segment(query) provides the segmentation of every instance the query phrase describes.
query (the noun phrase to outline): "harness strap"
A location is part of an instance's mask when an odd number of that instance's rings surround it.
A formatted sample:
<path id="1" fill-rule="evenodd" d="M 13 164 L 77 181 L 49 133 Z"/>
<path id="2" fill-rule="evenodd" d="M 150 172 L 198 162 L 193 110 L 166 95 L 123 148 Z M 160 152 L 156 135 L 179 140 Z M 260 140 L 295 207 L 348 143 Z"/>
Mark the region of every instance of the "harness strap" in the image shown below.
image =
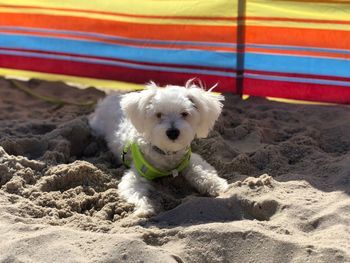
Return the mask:
<path id="1" fill-rule="evenodd" d="M 154 167 L 145 160 L 137 144 L 135 143 L 129 143 L 124 146 L 121 156 L 122 161 L 127 167 L 131 167 L 131 161 L 133 162 L 136 169 L 139 175 L 144 177 L 149 180 L 154 180 L 154 179 L 167 176 L 172 175 L 176 176 L 183 171 L 189 166 L 191 153 L 191 149 L 188 150 L 180 164 L 175 168 L 169 171 L 165 171 L 158 169 Z M 131 149 L 132 160 L 126 158 L 126 156 L 130 149 Z"/>

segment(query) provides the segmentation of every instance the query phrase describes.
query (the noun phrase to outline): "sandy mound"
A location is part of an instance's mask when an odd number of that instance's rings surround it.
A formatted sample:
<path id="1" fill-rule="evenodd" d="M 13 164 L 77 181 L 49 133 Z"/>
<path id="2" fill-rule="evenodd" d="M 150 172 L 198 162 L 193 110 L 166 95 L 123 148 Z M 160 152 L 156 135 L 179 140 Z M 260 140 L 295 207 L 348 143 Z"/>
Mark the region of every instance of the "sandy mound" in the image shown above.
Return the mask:
<path id="1" fill-rule="evenodd" d="M 201 196 L 183 182 L 182 178 L 166 178 L 158 182 L 158 194 L 163 206 L 163 212 L 148 220 L 139 220 L 132 215 L 132 207 L 117 196 L 116 188 L 124 170 L 107 148 L 104 141 L 91 135 L 86 118 L 93 108 L 66 105 L 58 107 L 33 98 L 14 88 L 8 81 L 0 80 L 0 235 L 0 262 L 255 262 L 350 262 L 350 121 L 350 108 L 345 106 L 312 106 L 283 104 L 254 97 L 245 101 L 228 94 L 223 114 L 210 138 L 194 142 L 192 148 L 217 168 L 221 176 L 233 184 L 229 191 L 219 199 Z M 105 95 L 94 89 L 79 90 L 60 83 L 50 83 L 33 80 L 25 85 L 40 93 L 78 101 L 95 100 Z"/>

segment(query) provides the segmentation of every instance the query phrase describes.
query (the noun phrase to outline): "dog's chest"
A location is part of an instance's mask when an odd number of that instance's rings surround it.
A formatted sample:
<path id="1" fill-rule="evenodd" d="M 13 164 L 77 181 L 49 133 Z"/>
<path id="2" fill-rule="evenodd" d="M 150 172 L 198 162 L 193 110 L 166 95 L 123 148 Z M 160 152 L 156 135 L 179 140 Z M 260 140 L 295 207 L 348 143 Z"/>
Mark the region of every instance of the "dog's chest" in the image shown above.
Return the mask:
<path id="1" fill-rule="evenodd" d="M 171 170 L 178 166 L 181 162 L 183 158 L 183 154 L 179 154 L 165 155 L 158 153 L 153 150 L 152 150 L 148 152 L 150 153 L 149 154 L 145 154 L 145 159 L 148 161 L 155 167 L 162 170 Z"/>

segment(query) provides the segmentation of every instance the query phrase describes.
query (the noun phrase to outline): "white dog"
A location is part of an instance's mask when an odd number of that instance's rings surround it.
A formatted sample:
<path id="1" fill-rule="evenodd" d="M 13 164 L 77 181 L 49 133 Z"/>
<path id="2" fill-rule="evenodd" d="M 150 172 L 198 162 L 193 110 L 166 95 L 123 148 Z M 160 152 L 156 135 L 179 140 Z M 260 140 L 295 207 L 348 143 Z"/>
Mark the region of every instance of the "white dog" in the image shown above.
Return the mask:
<path id="1" fill-rule="evenodd" d="M 215 122 L 221 113 L 223 96 L 213 94 L 196 85 L 192 81 L 188 81 L 184 87 L 168 85 L 164 88 L 158 87 L 153 83 L 149 84 L 145 90 L 122 95 L 114 93 L 110 94 L 99 103 L 95 111 L 90 118 L 90 126 L 96 134 L 104 136 L 112 152 L 117 156 L 122 155 L 123 162 L 131 167 L 123 176 L 118 187 L 119 195 L 130 203 L 135 204 L 135 212 L 138 217 L 150 216 L 156 213 L 160 205 L 150 198 L 149 194 L 152 189 L 153 179 L 165 176 L 176 176 L 180 174 L 196 189 L 201 193 L 216 196 L 227 190 L 228 186 L 226 180 L 219 177 L 215 169 L 198 155 L 191 152 L 190 145 L 194 138 L 205 138 L 213 127 Z"/>

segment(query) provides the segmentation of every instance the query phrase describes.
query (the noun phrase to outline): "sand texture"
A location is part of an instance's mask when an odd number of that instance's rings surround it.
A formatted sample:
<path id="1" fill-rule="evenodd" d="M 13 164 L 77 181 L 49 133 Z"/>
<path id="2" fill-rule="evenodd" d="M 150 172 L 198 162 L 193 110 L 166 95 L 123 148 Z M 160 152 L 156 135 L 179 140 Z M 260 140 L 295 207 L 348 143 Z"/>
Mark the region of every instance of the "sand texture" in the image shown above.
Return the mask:
<path id="1" fill-rule="evenodd" d="M 133 207 L 118 197 L 116 189 L 125 168 L 114 158 L 103 140 L 92 135 L 86 119 L 93 108 L 68 105 L 58 107 L 30 96 L 15 88 L 6 80 L 0 80 L 0 262 L 199 262 L 302 262 L 350 262 L 350 106 L 318 106 L 285 104 L 254 97 L 244 101 L 233 95 L 227 95 L 223 114 L 208 139 L 195 141 L 192 150 L 198 152 L 218 170 L 219 174 L 231 183 L 230 190 L 218 199 L 200 195 L 186 184 L 181 177 L 163 179 L 157 182 L 158 197 L 162 202 L 163 212 L 150 219 L 138 219 L 132 215 Z M 76 101 L 96 100 L 103 97 L 104 93 L 93 88 L 81 90 L 57 82 L 53 83 L 32 80 L 24 84 L 39 93 Z"/>

